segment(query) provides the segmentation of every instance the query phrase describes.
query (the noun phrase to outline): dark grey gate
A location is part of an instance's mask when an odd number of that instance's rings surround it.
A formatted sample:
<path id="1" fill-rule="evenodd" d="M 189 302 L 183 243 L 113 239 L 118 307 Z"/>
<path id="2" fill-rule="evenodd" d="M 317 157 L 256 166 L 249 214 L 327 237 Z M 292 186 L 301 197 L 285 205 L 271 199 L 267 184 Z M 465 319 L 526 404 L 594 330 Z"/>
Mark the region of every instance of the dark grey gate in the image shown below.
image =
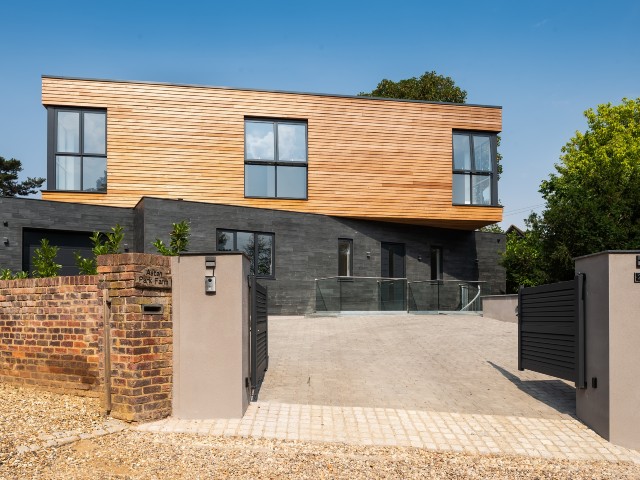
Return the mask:
<path id="1" fill-rule="evenodd" d="M 263 379 L 268 366 L 268 319 L 267 288 L 257 283 L 256 276 L 249 276 L 250 290 L 250 352 L 251 386 L 254 390 L 259 386 Z"/>
<path id="2" fill-rule="evenodd" d="M 575 382 L 576 388 L 586 388 L 585 361 L 584 283 L 584 274 L 577 274 L 574 280 L 520 289 L 518 301 L 518 370 L 527 369 Z"/>

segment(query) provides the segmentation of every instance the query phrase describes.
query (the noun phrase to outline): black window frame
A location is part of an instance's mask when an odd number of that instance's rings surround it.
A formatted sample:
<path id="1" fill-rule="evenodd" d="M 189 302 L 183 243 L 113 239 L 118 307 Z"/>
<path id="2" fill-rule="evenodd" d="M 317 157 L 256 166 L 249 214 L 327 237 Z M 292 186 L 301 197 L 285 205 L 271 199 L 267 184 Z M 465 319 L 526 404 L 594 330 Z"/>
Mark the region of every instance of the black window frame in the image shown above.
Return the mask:
<path id="1" fill-rule="evenodd" d="M 244 135 L 243 139 L 244 145 L 244 165 L 275 166 L 275 189 L 274 196 L 269 196 L 247 195 L 246 190 L 246 174 L 245 172 L 244 195 L 245 198 L 273 199 L 278 200 L 299 200 L 304 201 L 308 200 L 309 193 L 308 188 L 309 160 L 308 137 L 308 121 L 304 119 L 270 118 L 266 117 L 244 117 Z M 247 159 L 246 128 L 247 122 L 254 122 L 269 123 L 274 126 L 274 160 Z M 282 161 L 278 160 L 278 124 L 305 125 L 305 161 Z M 305 188 L 306 195 L 303 197 L 292 197 L 278 196 L 278 167 L 305 167 L 306 171 L 305 180 L 306 183 Z"/>
<path id="2" fill-rule="evenodd" d="M 84 164 L 83 158 L 104 158 L 108 167 L 108 113 L 106 108 L 95 108 L 64 106 L 47 106 L 47 190 L 51 191 L 75 193 L 90 194 L 106 194 L 108 191 L 108 168 L 105 180 L 105 190 L 85 190 L 81 188 L 80 190 L 62 189 L 57 189 L 56 158 L 57 155 L 72 157 L 76 157 L 80 158 L 80 184 L 82 188 Z M 57 147 L 58 135 L 58 129 L 57 114 L 60 112 L 80 113 L 79 138 L 79 152 L 68 152 L 58 151 Z M 103 113 L 105 116 L 105 154 L 88 153 L 84 153 L 84 113 Z"/>
<path id="3" fill-rule="evenodd" d="M 452 130 L 452 205 L 456 206 L 479 207 L 495 207 L 499 206 L 498 193 L 497 150 L 497 133 L 493 132 L 461 130 Z M 473 176 L 486 176 L 490 177 L 491 187 L 491 202 L 488 204 L 472 203 L 457 203 L 453 201 L 453 174 Z M 491 169 L 490 171 L 476 169 L 475 162 L 475 157 L 473 137 L 484 137 L 490 139 Z M 469 136 L 470 156 L 471 169 L 456 169 L 454 161 L 454 136 Z M 470 200 L 473 201 L 473 182 L 470 180 Z"/>
<path id="4" fill-rule="evenodd" d="M 344 278 L 350 278 L 354 276 L 353 267 L 353 261 L 354 253 L 353 249 L 354 247 L 354 243 L 352 238 L 342 237 L 338 237 L 338 276 Z M 350 247 L 349 251 L 348 262 L 348 269 L 350 274 L 345 275 L 341 275 L 340 268 L 341 263 L 340 260 L 341 251 L 340 246 L 340 242 L 348 242 Z"/>
<path id="5" fill-rule="evenodd" d="M 256 274 L 256 269 L 254 264 L 254 273 L 257 278 L 268 279 L 275 279 L 276 246 L 275 241 L 275 233 L 273 232 L 246 230 L 231 228 L 216 228 L 216 251 L 228 251 L 230 250 L 219 250 L 219 234 L 223 232 L 228 232 L 233 233 L 233 250 L 230 251 L 237 251 L 237 233 L 246 233 L 254 235 L 254 262 L 258 257 L 258 244 L 256 235 L 265 235 L 271 237 L 271 275 Z"/>

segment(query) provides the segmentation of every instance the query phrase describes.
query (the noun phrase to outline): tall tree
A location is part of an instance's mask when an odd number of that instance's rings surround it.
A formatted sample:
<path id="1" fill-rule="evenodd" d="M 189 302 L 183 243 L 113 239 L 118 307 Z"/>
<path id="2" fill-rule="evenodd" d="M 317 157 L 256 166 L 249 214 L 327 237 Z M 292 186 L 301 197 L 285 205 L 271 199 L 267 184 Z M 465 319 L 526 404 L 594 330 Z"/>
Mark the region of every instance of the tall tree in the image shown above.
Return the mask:
<path id="1" fill-rule="evenodd" d="M 562 281 L 573 277 L 574 269 L 573 258 L 605 250 L 628 249 L 640 249 L 640 98 L 633 100 L 623 99 L 621 105 L 601 104 L 596 110 L 590 109 L 585 112 L 588 127 L 585 133 L 577 132 L 563 148 L 559 163 L 555 165 L 556 172 L 541 184 L 540 191 L 546 202 L 546 208 L 540 216 L 536 216 L 528 234 L 540 239 L 529 243 L 538 249 L 536 271 L 544 271 L 545 282 Z"/>
<path id="2" fill-rule="evenodd" d="M 369 93 L 363 92 L 359 93 L 360 96 L 369 96 L 389 98 L 461 103 L 466 103 L 467 92 L 458 87 L 452 79 L 438 74 L 434 71 L 424 73 L 419 77 L 414 77 L 396 82 L 386 79 L 381 80 L 375 89 Z"/>
<path id="3" fill-rule="evenodd" d="M 0 196 L 6 197 L 10 197 L 26 195 L 37 193 L 37 189 L 41 187 L 45 180 L 44 178 L 34 178 L 28 177 L 26 181 L 18 182 L 18 175 L 23 169 L 20 161 L 13 158 L 7 160 L 3 157 L 0 157 Z"/>

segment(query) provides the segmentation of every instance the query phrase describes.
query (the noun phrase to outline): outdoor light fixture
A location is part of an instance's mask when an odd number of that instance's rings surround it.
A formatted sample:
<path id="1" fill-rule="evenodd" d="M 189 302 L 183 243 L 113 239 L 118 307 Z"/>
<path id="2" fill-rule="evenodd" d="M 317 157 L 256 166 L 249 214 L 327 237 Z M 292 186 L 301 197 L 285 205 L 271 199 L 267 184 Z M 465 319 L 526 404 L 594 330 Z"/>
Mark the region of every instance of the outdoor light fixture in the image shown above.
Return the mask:
<path id="1" fill-rule="evenodd" d="M 7 227 L 8 225 L 8 221 L 3 221 L 3 226 Z"/>
<path id="2" fill-rule="evenodd" d="M 366 254 L 366 256 L 369 260 L 371 257 L 371 252 L 367 251 Z"/>
<path id="3" fill-rule="evenodd" d="M 3 242 L 5 246 L 8 246 L 9 245 L 9 241 L 8 237 L 3 237 Z"/>
<path id="4" fill-rule="evenodd" d="M 422 260 L 422 256 L 420 255 L 418 255 L 417 259 L 420 263 Z"/>

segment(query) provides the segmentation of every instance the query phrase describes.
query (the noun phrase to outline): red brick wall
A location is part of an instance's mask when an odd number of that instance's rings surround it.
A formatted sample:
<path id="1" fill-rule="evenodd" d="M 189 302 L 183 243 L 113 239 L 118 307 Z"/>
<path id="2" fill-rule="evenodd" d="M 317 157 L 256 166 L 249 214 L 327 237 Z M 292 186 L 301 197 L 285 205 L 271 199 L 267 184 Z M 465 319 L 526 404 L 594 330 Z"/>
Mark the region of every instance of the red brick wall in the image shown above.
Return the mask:
<path id="1" fill-rule="evenodd" d="M 53 390 L 92 396 L 97 396 L 101 385 L 99 363 L 102 309 L 98 293 L 98 276 L 77 276 L 69 277 L 0 281 L 0 381 L 37 385 Z"/>
<path id="2" fill-rule="evenodd" d="M 135 277 L 149 267 L 157 267 L 169 274 L 170 258 L 156 255 L 134 253 L 99 256 L 98 261 L 98 275 L 0 281 L 0 381 L 29 384 L 67 393 L 105 397 L 105 359 L 103 317 L 103 299 L 108 301 L 110 313 L 111 402 L 111 416 L 128 421 L 143 421 L 165 417 L 171 413 L 172 389 L 172 345 L 171 290 L 136 286 Z M 143 304 L 162 304 L 163 314 L 143 314 Z"/>
<path id="3" fill-rule="evenodd" d="M 100 288 L 107 292 L 111 311 L 111 370 L 112 416 L 129 421 L 143 421 L 166 417 L 171 414 L 172 388 L 172 344 L 173 338 L 171 308 L 171 291 L 151 288 L 135 288 L 135 276 L 148 267 L 158 267 L 168 270 L 170 266 L 170 257 L 149 254 L 131 253 L 116 255 L 106 255 L 98 258 L 98 272 L 101 279 Z M 159 304 L 164 307 L 161 315 L 142 314 L 144 304 Z"/>

